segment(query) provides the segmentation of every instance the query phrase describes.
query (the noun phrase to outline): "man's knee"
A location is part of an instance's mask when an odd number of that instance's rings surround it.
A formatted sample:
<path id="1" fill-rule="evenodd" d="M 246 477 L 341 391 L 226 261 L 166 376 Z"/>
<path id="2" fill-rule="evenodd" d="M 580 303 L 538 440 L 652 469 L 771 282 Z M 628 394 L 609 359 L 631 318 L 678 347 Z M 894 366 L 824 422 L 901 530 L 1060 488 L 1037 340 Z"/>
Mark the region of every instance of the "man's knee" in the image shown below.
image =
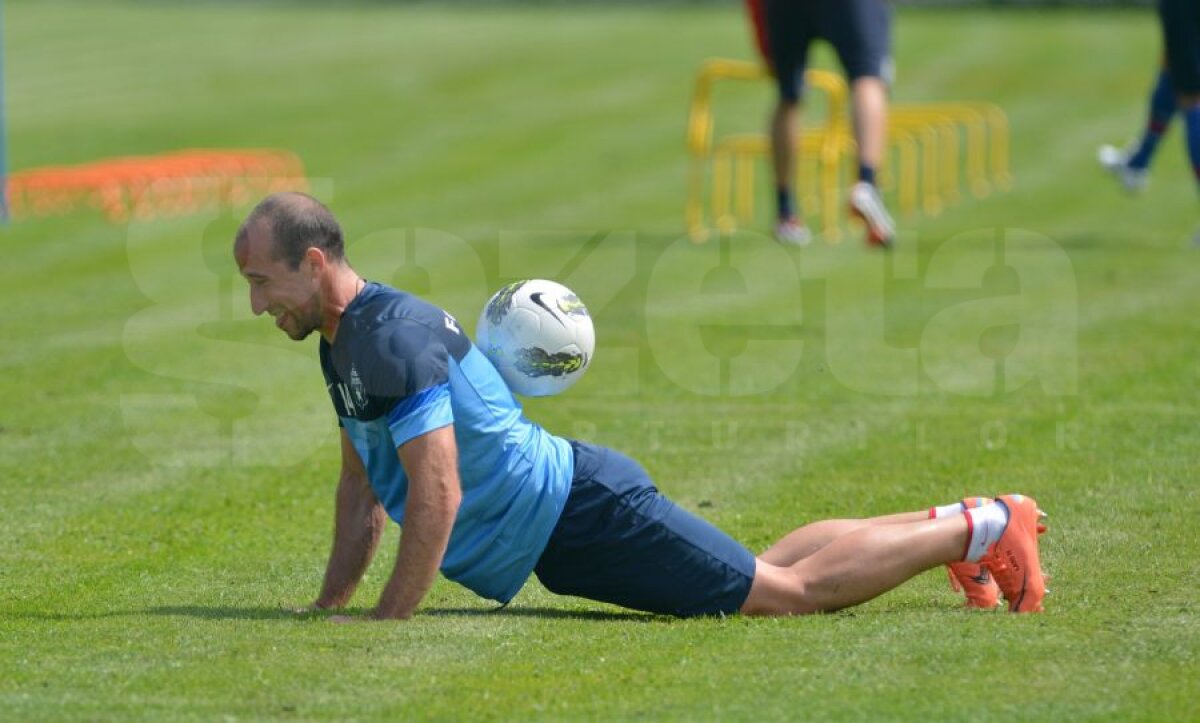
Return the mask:
<path id="1" fill-rule="evenodd" d="M 865 75 L 852 79 L 851 86 L 854 97 L 860 97 L 864 94 L 882 99 L 886 98 L 889 87 L 885 79 L 877 76 Z"/>
<path id="2" fill-rule="evenodd" d="M 800 106 L 800 101 L 796 98 L 779 97 L 777 101 L 776 108 L 777 113 L 784 114 L 793 114 L 797 112 Z"/>
<path id="3" fill-rule="evenodd" d="M 807 584 L 803 573 L 798 566 L 787 567 L 774 565 L 758 560 L 756 566 L 755 576 L 747 599 L 740 610 L 745 615 L 793 615 L 819 612 L 807 599 Z"/>

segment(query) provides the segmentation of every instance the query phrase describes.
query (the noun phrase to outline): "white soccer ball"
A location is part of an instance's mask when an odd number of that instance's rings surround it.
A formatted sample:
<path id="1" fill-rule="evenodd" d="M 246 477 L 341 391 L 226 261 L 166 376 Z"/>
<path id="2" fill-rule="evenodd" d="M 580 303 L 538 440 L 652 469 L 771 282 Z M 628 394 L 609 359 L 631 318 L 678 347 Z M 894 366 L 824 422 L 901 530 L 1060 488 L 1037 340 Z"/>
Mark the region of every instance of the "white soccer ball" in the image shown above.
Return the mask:
<path id="1" fill-rule="evenodd" d="M 586 371 L 594 352 L 594 328 L 588 311 L 577 295 L 565 286 L 552 281 L 537 279 L 510 283 L 494 294 L 481 312 L 476 334 L 476 343 L 497 369 L 512 391 L 520 395 L 535 397 L 557 394 L 572 386 Z"/>

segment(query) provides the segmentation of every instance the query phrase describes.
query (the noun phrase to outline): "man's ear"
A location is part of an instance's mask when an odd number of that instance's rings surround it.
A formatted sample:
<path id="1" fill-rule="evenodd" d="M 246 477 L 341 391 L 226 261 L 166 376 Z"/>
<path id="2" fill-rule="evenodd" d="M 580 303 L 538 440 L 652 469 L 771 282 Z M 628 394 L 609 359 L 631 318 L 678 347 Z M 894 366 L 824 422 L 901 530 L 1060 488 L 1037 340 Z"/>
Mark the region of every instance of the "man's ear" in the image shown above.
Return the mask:
<path id="1" fill-rule="evenodd" d="M 310 247 L 305 251 L 304 261 L 311 275 L 315 277 L 321 273 L 325 268 L 327 264 L 327 260 L 325 255 L 322 250 L 316 247 Z"/>

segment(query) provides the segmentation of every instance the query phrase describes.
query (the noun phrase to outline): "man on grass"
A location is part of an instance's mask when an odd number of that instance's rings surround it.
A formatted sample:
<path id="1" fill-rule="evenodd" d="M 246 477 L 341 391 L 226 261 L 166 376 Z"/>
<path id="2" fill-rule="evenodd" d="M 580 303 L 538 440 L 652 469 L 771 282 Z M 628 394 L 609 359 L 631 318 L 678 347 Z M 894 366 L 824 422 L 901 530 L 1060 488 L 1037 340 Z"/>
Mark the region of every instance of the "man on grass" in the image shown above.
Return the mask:
<path id="1" fill-rule="evenodd" d="M 614 450 L 555 436 L 529 421 L 495 369 L 446 312 L 407 293 L 365 280 L 346 261 L 341 229 L 327 208 L 307 195 L 288 193 L 269 196 L 252 211 L 237 233 L 234 254 L 256 315 L 269 312 L 278 328 L 295 341 L 320 333 L 320 363 L 340 427 L 341 472 L 337 490 L 334 539 L 323 586 L 312 608 L 340 608 L 348 602 L 372 558 L 387 516 L 403 527 L 394 568 L 371 617 L 403 620 L 415 614 L 439 572 L 484 597 L 507 604 L 533 573 L 552 592 L 609 602 L 634 609 L 678 616 L 717 614 L 785 615 L 837 610 L 871 599 L 934 566 L 951 563 L 953 577 L 967 589 L 969 605 L 994 608 L 1001 590 L 1013 611 L 1040 611 L 1044 588 L 1038 553 L 1039 512 L 1033 498 L 1012 495 L 869 519 L 824 520 L 793 531 L 757 557 L 727 535 L 660 495 L 639 465 Z"/>

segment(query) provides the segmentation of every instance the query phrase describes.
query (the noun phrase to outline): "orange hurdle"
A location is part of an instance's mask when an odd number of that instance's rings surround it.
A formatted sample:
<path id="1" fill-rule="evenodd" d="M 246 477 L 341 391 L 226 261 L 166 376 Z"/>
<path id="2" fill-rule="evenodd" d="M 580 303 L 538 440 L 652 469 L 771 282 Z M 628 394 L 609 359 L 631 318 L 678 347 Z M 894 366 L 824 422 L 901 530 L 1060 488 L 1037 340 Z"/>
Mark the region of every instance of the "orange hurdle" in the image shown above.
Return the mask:
<path id="1" fill-rule="evenodd" d="M 122 223 L 133 219 L 146 220 L 161 216 L 184 216 L 218 204 L 233 205 L 243 204 L 257 197 L 280 190 L 307 190 L 308 186 L 302 162 L 292 152 L 268 149 L 234 150 L 189 149 L 155 156 L 121 157 L 72 166 L 46 167 L 16 172 L 7 177 L 7 190 L 10 214 L 15 218 L 59 215 L 83 209 L 100 210 L 111 223 Z"/>

